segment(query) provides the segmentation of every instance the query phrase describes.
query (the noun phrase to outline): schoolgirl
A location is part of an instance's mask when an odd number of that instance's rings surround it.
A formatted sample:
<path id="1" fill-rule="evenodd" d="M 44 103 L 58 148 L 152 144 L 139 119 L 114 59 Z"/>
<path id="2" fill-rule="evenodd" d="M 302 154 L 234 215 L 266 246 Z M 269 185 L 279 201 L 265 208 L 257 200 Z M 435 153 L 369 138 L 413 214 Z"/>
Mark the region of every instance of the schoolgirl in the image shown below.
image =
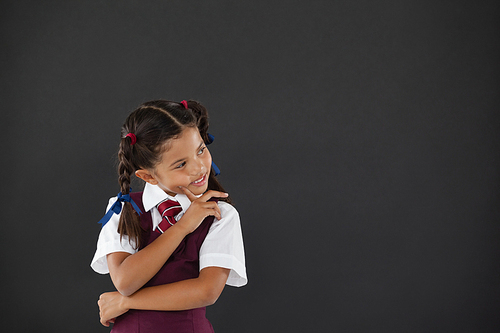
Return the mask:
<path id="1" fill-rule="evenodd" d="M 102 294 L 98 302 L 100 310 L 101 324 L 108 326 L 113 323 L 112 332 L 174 332 L 178 333 L 187 332 L 206 333 L 214 331 L 205 314 L 205 307 L 215 302 L 226 284 L 239 287 L 247 283 L 244 252 L 239 216 L 236 210 L 230 203 L 230 198 L 216 179 L 216 167 L 206 146 L 214 139 L 208 133 L 208 114 L 206 108 L 196 101 L 178 102 L 158 100 L 145 103 L 129 115 L 123 126 L 118 156 L 119 160 L 118 172 L 121 191 L 118 196 L 110 199 L 105 217 L 100 221 L 103 225 L 97 243 L 97 249 L 90 266 L 98 273 L 109 274 L 117 291 Z M 134 174 L 146 183 L 143 192 L 131 193 L 130 182 Z"/>

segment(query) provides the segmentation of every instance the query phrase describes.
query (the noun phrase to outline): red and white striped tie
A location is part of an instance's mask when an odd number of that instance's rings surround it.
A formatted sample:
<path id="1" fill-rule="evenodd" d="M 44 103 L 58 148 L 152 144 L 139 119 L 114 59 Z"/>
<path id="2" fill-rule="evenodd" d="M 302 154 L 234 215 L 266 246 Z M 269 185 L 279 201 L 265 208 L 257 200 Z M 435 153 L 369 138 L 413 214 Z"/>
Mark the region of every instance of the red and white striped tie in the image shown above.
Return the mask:
<path id="1" fill-rule="evenodd" d="M 168 228 L 176 223 L 176 221 L 174 217 L 182 211 L 182 207 L 178 202 L 171 200 L 167 200 L 162 202 L 157 206 L 159 211 L 162 216 L 162 220 L 159 224 L 155 231 L 162 233 L 168 229 Z"/>

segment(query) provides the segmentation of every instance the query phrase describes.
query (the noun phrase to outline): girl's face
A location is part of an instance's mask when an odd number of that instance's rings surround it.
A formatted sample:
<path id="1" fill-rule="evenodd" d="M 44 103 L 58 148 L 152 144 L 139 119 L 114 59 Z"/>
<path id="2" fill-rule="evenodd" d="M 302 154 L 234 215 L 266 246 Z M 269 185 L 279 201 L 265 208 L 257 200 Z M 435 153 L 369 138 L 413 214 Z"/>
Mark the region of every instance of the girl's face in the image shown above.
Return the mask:
<path id="1" fill-rule="evenodd" d="M 169 148 L 162 155 L 160 163 L 156 166 L 154 170 L 137 170 L 135 175 L 153 185 L 157 185 L 168 194 L 173 196 L 178 193 L 184 193 L 179 189 L 179 185 L 187 188 L 195 195 L 203 194 L 208 189 L 208 180 L 211 168 L 212 158 L 197 128 L 188 127 L 184 130 L 179 137 L 168 142 Z"/>

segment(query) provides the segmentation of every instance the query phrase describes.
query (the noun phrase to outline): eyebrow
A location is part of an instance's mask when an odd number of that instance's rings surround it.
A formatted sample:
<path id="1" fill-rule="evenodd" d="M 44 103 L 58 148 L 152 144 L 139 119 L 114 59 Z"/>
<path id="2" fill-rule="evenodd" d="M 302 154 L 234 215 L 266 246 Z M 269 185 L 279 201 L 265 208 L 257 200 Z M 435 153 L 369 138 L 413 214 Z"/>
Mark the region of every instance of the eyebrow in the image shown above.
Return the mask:
<path id="1" fill-rule="evenodd" d="M 179 163 L 185 160 L 187 158 L 182 158 L 172 163 L 171 164 L 169 167 L 171 167 L 178 163 Z M 204 144 L 204 142 L 202 141 L 199 146 L 198 146 L 196 150 L 202 149 L 201 148 Z"/>

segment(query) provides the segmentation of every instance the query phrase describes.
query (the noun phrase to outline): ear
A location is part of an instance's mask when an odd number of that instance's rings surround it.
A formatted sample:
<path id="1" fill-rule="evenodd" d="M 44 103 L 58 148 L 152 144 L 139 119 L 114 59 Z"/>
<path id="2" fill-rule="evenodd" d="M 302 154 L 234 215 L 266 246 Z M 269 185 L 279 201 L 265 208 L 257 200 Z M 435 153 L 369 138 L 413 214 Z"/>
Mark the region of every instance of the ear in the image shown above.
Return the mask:
<path id="1" fill-rule="evenodd" d="M 150 171 L 144 169 L 140 169 L 136 171 L 135 170 L 135 175 L 139 178 L 153 185 L 157 185 L 158 183 Z"/>

